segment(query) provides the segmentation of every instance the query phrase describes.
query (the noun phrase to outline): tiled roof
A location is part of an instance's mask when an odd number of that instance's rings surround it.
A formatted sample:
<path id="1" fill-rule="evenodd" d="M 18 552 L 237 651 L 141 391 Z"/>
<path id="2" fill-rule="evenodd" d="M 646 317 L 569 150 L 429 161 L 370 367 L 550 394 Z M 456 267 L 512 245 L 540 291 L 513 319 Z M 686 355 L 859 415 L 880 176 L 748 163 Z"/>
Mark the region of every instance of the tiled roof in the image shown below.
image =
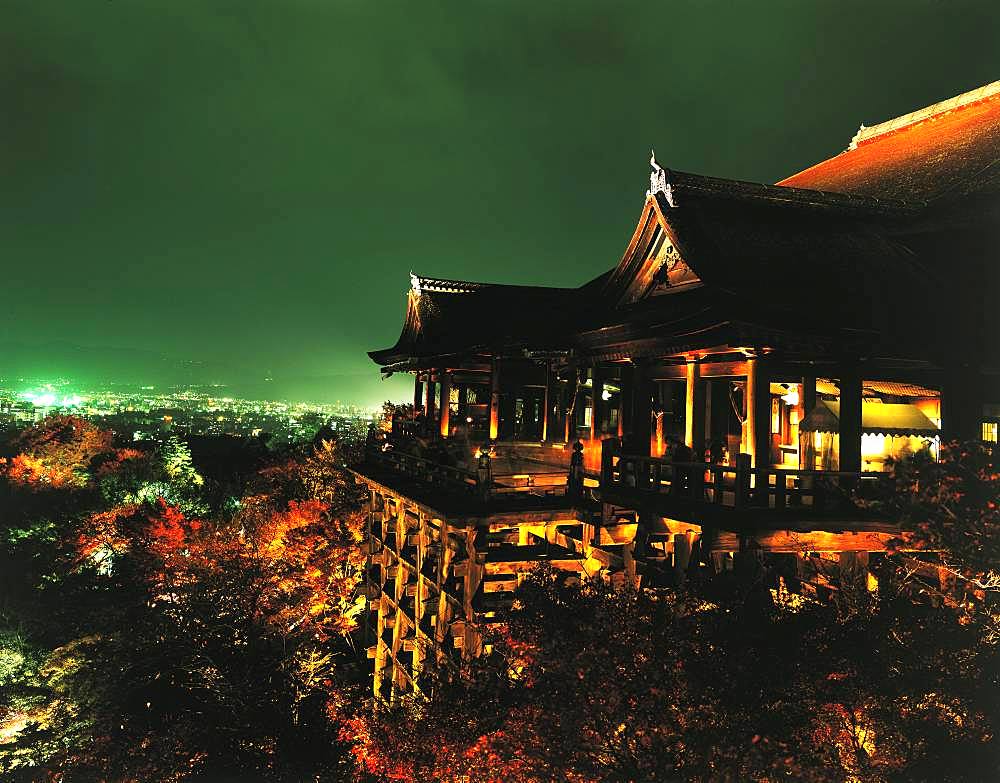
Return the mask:
<path id="1" fill-rule="evenodd" d="M 1000 80 L 973 91 L 869 128 L 862 127 L 844 152 L 780 181 L 779 185 L 882 198 L 923 201 L 946 200 L 974 194 L 1000 194 Z"/>
<path id="2" fill-rule="evenodd" d="M 903 397 L 936 397 L 940 394 L 935 390 L 914 384 L 883 381 L 865 381 L 864 386 L 865 390 L 869 390 L 877 393 Z"/>

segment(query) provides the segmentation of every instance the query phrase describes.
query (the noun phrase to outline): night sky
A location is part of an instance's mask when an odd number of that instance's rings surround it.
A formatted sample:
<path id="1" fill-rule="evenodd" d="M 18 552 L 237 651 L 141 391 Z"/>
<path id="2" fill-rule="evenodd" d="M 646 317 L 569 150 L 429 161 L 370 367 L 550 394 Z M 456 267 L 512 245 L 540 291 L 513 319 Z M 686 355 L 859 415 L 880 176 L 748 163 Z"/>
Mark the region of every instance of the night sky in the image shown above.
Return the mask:
<path id="1" fill-rule="evenodd" d="M 633 229 L 648 182 L 649 148 L 665 167 L 769 183 L 844 149 L 861 122 L 869 125 L 1000 78 L 1000 4 L 993 2 L 813 2 L 469 3 L 278 0 L 0 0 L 0 250 L 3 260 L 0 371 L 83 372 L 65 356 L 91 357 L 94 376 L 135 375 L 141 357 L 166 355 L 168 376 L 179 361 L 200 362 L 186 379 L 261 379 L 268 370 L 293 393 L 366 402 L 405 395 L 398 383 L 382 384 L 364 351 L 393 344 L 403 315 L 409 273 L 523 284 L 577 285 L 615 265 Z"/>

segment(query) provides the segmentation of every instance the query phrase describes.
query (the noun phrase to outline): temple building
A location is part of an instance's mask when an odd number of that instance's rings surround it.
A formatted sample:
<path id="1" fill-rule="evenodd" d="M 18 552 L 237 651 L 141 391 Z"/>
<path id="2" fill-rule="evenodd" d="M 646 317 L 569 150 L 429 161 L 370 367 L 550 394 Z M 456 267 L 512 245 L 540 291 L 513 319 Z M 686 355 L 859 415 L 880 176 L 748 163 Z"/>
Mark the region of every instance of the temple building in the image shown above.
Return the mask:
<path id="1" fill-rule="evenodd" d="M 924 448 L 933 456 L 950 439 L 997 441 L 1000 406 L 998 226 L 1000 222 L 1000 81 L 858 132 L 844 152 L 770 186 L 664 169 L 652 156 L 650 181 L 632 237 L 615 267 L 578 287 L 555 288 L 488 284 L 411 275 L 403 329 L 395 346 L 369 354 L 384 374 L 413 374 L 413 408 L 401 412 L 355 472 L 370 489 L 369 652 L 375 663 L 375 693 L 387 700 L 414 687 L 425 657 L 477 653 L 481 648 L 479 629 L 503 607 L 525 572 L 545 560 L 574 578 L 598 575 L 618 583 L 677 584 L 692 565 L 727 570 L 743 556 L 767 558 L 771 574 L 809 596 L 836 590 L 838 574 L 855 573 L 900 533 L 897 523 L 852 506 L 848 497 L 893 459 Z"/>

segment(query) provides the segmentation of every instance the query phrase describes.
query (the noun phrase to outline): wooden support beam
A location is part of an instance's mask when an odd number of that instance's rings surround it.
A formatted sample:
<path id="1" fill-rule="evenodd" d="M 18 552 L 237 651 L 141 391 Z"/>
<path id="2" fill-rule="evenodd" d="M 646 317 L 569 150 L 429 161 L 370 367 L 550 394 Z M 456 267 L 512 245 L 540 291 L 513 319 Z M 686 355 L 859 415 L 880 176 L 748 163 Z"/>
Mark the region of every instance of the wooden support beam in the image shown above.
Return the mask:
<path id="1" fill-rule="evenodd" d="M 747 453 L 751 455 L 752 465 L 755 469 L 766 468 L 770 463 L 770 416 L 771 412 L 769 375 L 765 357 L 759 356 L 747 360 L 746 403 L 746 443 Z"/>
<path id="2" fill-rule="evenodd" d="M 840 384 L 840 423 L 839 446 L 840 464 L 838 468 L 842 471 L 857 472 L 861 471 L 862 409 L 862 379 L 858 366 L 850 366 L 841 371 Z"/>
<path id="3" fill-rule="evenodd" d="M 450 433 L 450 411 L 451 375 L 447 370 L 442 370 L 440 376 L 441 382 L 440 386 L 441 390 L 440 415 L 440 432 L 441 436 L 447 438 Z"/>
<path id="4" fill-rule="evenodd" d="M 751 536 L 757 546 L 767 552 L 782 553 L 822 552 L 827 553 L 858 552 L 881 552 L 886 550 L 888 542 L 902 538 L 907 541 L 907 535 L 896 532 L 839 532 L 776 530 L 756 532 Z M 723 531 L 713 538 L 710 545 L 711 551 L 735 551 L 739 546 L 739 535 L 733 532 Z"/>
<path id="5" fill-rule="evenodd" d="M 682 533 L 674 535 L 674 574 L 677 586 L 684 584 L 686 576 L 686 571 L 689 565 L 692 548 L 693 535 L 688 533 Z"/>
<path id="6" fill-rule="evenodd" d="M 417 372 L 414 377 L 414 394 L 413 401 L 414 417 L 423 404 L 423 383 L 421 374 Z"/>
<path id="7" fill-rule="evenodd" d="M 602 423 L 604 404 L 602 397 L 604 388 L 604 376 L 603 369 L 600 365 L 595 364 L 592 369 L 591 399 L 592 397 L 591 418 L 590 439 L 593 443 L 599 440 L 602 433 Z"/>
<path id="8" fill-rule="evenodd" d="M 552 375 L 551 362 L 546 359 L 545 366 L 545 383 L 542 407 L 542 425 L 541 440 L 544 442 L 548 440 L 550 426 L 552 402 Z"/>
<path id="9" fill-rule="evenodd" d="M 655 385 L 649 376 L 647 367 L 640 362 L 633 369 L 633 402 L 629 427 L 625 434 L 632 433 L 629 442 L 629 452 L 645 456 L 650 455 L 652 428 L 652 408 L 655 391 Z"/>
<path id="10" fill-rule="evenodd" d="M 686 366 L 685 436 L 685 443 L 694 453 L 694 459 L 700 460 L 704 451 L 705 417 L 705 394 L 704 383 L 701 378 L 699 362 L 690 359 Z"/>
<path id="11" fill-rule="evenodd" d="M 493 357 L 491 365 L 490 382 L 490 403 L 489 426 L 489 439 L 494 441 L 498 438 L 499 420 L 500 390 L 500 361 L 497 357 Z"/>
<path id="12" fill-rule="evenodd" d="M 627 433 L 631 433 L 633 429 L 634 413 L 636 406 L 635 367 L 630 364 L 624 364 L 620 370 L 620 386 L 618 428 L 617 434 L 620 439 Z"/>
<path id="13" fill-rule="evenodd" d="M 807 415 L 815 408 L 816 400 L 816 375 L 804 375 L 801 380 L 802 388 L 802 392 L 800 402 L 802 409 L 803 415 Z"/>
<path id="14" fill-rule="evenodd" d="M 435 384 L 433 375 L 428 373 L 427 378 L 425 400 L 425 413 L 429 424 L 434 419 L 435 413 Z"/>
<path id="15" fill-rule="evenodd" d="M 942 435 L 945 441 L 955 440 L 964 441 L 981 439 L 982 435 L 984 379 L 975 367 L 963 364 L 955 364 L 946 368 L 943 380 L 941 401 Z"/>
<path id="16" fill-rule="evenodd" d="M 741 359 L 729 361 L 719 361 L 705 360 L 701 362 L 700 373 L 701 378 L 714 377 L 741 377 L 746 375 L 746 360 Z M 657 380 L 685 380 L 687 375 L 686 362 L 679 362 L 671 364 L 660 362 L 652 362 L 649 366 L 650 377 Z"/>

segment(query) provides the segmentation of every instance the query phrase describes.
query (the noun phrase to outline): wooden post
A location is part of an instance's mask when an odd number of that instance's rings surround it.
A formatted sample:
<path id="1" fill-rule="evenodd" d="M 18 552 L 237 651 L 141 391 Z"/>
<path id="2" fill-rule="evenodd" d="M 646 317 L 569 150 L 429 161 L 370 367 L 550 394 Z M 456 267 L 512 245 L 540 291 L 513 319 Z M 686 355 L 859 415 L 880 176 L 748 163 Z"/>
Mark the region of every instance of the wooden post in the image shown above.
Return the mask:
<path id="1" fill-rule="evenodd" d="M 752 464 L 752 459 L 751 455 L 745 453 L 741 453 L 736 456 L 736 469 L 734 493 L 735 495 L 735 507 L 741 507 L 746 505 L 749 497 L 751 468 Z"/>
<path id="2" fill-rule="evenodd" d="M 620 377 L 619 412 L 617 434 L 620 439 L 627 433 L 632 433 L 634 429 L 634 415 L 636 398 L 635 367 L 629 364 L 621 366 Z"/>
<path id="3" fill-rule="evenodd" d="M 705 402 L 704 383 L 701 378 L 699 363 L 695 360 L 689 359 L 686 364 L 685 436 L 685 444 L 694 452 L 694 461 L 701 461 L 704 451 L 705 415 Z"/>
<path id="4" fill-rule="evenodd" d="M 703 446 L 702 453 L 706 452 L 709 448 L 714 440 L 713 433 L 713 411 L 714 407 L 713 396 L 713 390 L 716 385 L 711 380 L 705 379 L 701 381 L 702 395 L 704 401 L 703 430 Z M 706 459 L 705 462 L 711 462 L 711 459 Z"/>
<path id="5" fill-rule="evenodd" d="M 415 373 L 414 387 L 413 408 L 413 415 L 416 416 L 418 410 L 422 407 L 423 401 L 423 383 L 421 374 L 418 372 Z"/>
<path id="6" fill-rule="evenodd" d="M 945 442 L 953 440 L 964 441 L 978 440 L 982 439 L 983 407 L 983 378 L 976 368 L 967 364 L 954 364 L 945 368 L 941 401 L 942 437 Z"/>
<path id="7" fill-rule="evenodd" d="M 630 430 L 633 437 L 630 447 L 639 451 L 633 452 L 641 456 L 649 456 L 651 447 L 652 413 L 652 403 L 655 390 L 654 384 L 649 377 L 648 367 L 640 362 L 633 370 L 633 402 L 630 420 Z"/>
<path id="8" fill-rule="evenodd" d="M 816 401 L 816 379 L 815 375 L 803 376 L 801 383 L 802 385 L 802 393 L 800 403 L 804 415 L 808 415 L 815 407 Z"/>
<path id="9" fill-rule="evenodd" d="M 601 442 L 601 482 L 602 486 L 610 487 L 612 483 L 614 464 L 614 457 L 621 455 L 621 444 L 618 438 L 612 437 L 606 439 Z"/>
<path id="10" fill-rule="evenodd" d="M 425 401 L 425 412 L 428 423 L 428 427 L 433 420 L 435 412 L 435 382 L 433 372 L 428 372 L 427 377 Z"/>
<path id="11" fill-rule="evenodd" d="M 600 439 L 602 432 L 603 405 L 604 375 L 602 369 L 599 365 L 595 364 L 592 369 L 592 394 L 591 421 L 590 438 L 591 442 L 595 442 Z"/>
<path id="12" fill-rule="evenodd" d="M 445 438 L 449 437 L 450 416 L 451 376 L 450 372 L 446 370 L 442 370 L 440 375 L 441 381 L 440 423 L 440 435 Z"/>
<path id="13" fill-rule="evenodd" d="M 583 494 L 584 481 L 583 444 L 577 441 L 573 445 L 568 478 L 567 483 L 567 495 L 572 499 L 576 500 L 581 498 Z"/>
<path id="14" fill-rule="evenodd" d="M 674 548 L 674 574 L 677 586 L 684 585 L 686 575 L 686 571 L 690 560 L 692 544 L 691 538 L 685 533 L 678 533 L 673 536 Z"/>
<path id="15" fill-rule="evenodd" d="M 551 402 L 552 398 L 551 389 L 552 381 L 551 362 L 546 359 L 545 368 L 545 384 L 543 398 L 542 430 L 541 437 L 542 442 L 546 442 L 548 439 L 551 414 Z"/>
<path id="16" fill-rule="evenodd" d="M 747 359 L 746 403 L 747 451 L 751 456 L 753 467 L 759 471 L 765 470 L 770 464 L 770 417 L 771 413 L 770 394 L 770 383 L 764 357 L 756 356 Z"/>
<path id="17" fill-rule="evenodd" d="M 498 436 L 499 419 L 500 385 L 500 362 L 498 357 L 493 357 L 491 364 L 491 377 L 490 375 L 491 386 L 489 424 L 489 439 L 495 441 Z"/>
<path id="18" fill-rule="evenodd" d="M 840 471 L 860 472 L 862 464 L 861 457 L 862 422 L 862 381 L 858 366 L 843 369 L 840 379 L 840 433 L 839 437 Z"/>

